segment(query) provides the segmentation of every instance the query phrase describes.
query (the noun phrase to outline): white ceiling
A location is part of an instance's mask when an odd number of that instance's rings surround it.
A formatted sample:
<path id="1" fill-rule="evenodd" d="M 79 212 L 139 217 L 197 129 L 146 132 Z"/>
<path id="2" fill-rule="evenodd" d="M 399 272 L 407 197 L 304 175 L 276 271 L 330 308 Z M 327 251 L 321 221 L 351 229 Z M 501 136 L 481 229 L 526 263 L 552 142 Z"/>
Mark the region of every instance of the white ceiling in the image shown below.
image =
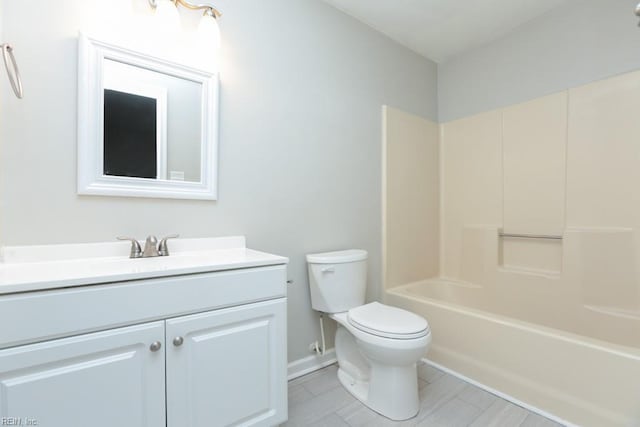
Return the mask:
<path id="1" fill-rule="evenodd" d="M 354 17 L 416 52 L 437 62 L 442 62 L 451 57 L 500 37 L 528 21 L 566 2 L 567 0 L 385 0 L 323 0 L 344 12 Z"/>

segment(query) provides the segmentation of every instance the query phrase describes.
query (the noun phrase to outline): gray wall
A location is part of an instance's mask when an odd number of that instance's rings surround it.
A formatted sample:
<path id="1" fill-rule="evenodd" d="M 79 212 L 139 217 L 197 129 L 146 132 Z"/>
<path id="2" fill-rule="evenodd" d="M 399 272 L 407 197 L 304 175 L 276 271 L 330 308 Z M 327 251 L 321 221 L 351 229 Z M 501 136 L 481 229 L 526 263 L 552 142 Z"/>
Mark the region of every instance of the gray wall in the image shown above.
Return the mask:
<path id="1" fill-rule="evenodd" d="M 568 0 L 566 5 L 533 20 L 503 38 L 452 59 L 438 66 L 439 120 L 444 122 L 492 109 L 520 102 L 640 68 L 640 29 L 637 25 L 638 20 L 633 13 L 637 0 Z"/>
<path id="2" fill-rule="evenodd" d="M 370 251 L 370 298 L 378 296 L 380 284 L 381 230 L 381 105 L 386 104 L 435 120 L 437 111 L 435 64 L 416 55 L 318 0 L 221 0 L 215 3 L 225 12 L 220 22 L 225 48 L 221 87 L 219 198 L 218 202 L 180 201 L 77 196 L 76 189 L 76 72 L 78 28 L 100 17 L 94 12 L 109 3 L 116 7 L 124 1 L 74 0 L 39 2 L 37 12 L 28 2 L 3 0 L 4 37 L 14 43 L 25 84 L 26 99 L 18 101 L 10 95 L 5 76 L 0 81 L 0 245 L 19 245 L 73 242 L 112 241 L 114 236 L 180 233 L 184 237 L 246 235 L 251 247 L 290 257 L 289 276 L 296 281 L 289 289 L 289 360 L 308 356 L 307 345 L 317 338 L 317 318 L 310 308 L 304 253 L 354 247 Z"/>

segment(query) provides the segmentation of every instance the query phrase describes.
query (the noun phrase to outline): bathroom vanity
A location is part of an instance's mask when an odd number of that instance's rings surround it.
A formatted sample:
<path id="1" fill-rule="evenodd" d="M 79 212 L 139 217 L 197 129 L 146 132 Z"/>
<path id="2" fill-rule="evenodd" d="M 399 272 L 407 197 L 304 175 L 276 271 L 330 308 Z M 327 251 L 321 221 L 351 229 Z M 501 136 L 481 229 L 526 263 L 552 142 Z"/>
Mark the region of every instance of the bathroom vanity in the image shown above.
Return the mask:
<path id="1" fill-rule="evenodd" d="M 115 243 L 3 248 L 0 278 L 0 419 L 18 419 L 25 425 L 32 420 L 45 427 L 90 425 L 94 426 L 187 427 L 238 425 L 274 426 L 287 419 L 286 353 L 286 267 L 288 259 L 247 249 L 243 237 L 214 239 L 182 239 L 172 242 L 172 256 L 146 259 L 128 259 L 128 243 Z"/>

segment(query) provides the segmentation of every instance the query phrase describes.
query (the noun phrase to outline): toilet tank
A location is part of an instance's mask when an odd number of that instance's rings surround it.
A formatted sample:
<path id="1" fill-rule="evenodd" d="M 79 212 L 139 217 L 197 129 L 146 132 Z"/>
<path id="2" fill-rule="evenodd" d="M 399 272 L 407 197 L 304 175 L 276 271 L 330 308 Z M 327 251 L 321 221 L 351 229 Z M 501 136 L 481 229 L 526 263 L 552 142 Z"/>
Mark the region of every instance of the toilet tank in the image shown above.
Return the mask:
<path id="1" fill-rule="evenodd" d="M 363 250 L 354 249 L 348 250 L 307 255 L 308 270 L 311 299 L 313 309 L 319 311 L 327 313 L 339 313 L 364 304 L 366 289 L 367 252 Z"/>

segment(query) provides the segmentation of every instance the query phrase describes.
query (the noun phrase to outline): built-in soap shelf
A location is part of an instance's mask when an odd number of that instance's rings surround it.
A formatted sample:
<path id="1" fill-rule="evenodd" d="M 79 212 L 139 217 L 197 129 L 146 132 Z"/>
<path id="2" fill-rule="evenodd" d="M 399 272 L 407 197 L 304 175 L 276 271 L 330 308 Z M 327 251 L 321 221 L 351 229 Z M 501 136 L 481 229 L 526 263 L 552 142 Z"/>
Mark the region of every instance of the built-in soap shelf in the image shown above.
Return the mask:
<path id="1" fill-rule="evenodd" d="M 564 236 L 560 235 L 536 234 L 509 233 L 501 231 L 499 233 L 499 237 L 506 238 L 512 238 L 546 240 L 562 240 Z"/>
<path id="2" fill-rule="evenodd" d="M 527 233 L 506 232 L 498 229 L 498 262 L 500 270 L 518 273 L 538 275 L 552 278 L 561 275 L 563 268 L 563 235 L 559 234 Z"/>

